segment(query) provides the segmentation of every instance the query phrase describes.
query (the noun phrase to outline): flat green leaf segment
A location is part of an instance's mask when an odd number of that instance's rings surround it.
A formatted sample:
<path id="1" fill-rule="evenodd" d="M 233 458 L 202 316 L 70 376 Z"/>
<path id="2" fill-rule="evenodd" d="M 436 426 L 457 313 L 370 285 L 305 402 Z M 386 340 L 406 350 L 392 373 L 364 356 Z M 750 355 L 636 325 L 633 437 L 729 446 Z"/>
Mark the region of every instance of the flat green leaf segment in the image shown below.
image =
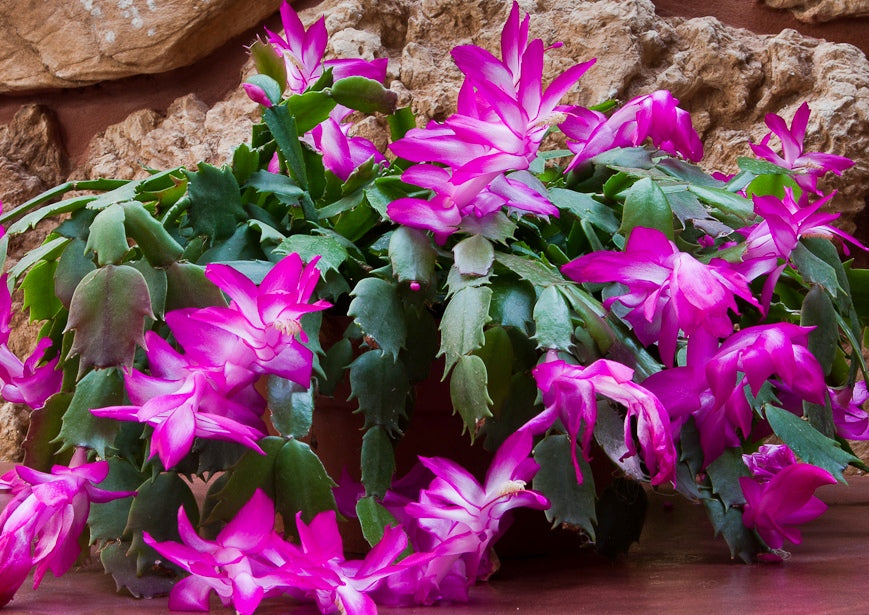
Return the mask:
<path id="1" fill-rule="evenodd" d="M 188 173 L 191 204 L 189 210 L 194 232 L 211 237 L 217 240 L 229 238 L 233 233 L 238 223 L 245 220 L 247 216 L 242 206 L 238 183 L 229 167 L 217 168 L 201 162 L 196 173 Z"/>
<path id="2" fill-rule="evenodd" d="M 441 335 L 441 344 L 439 355 L 445 356 L 445 376 L 449 372 L 462 355 L 468 354 L 481 347 L 485 340 L 483 326 L 490 321 L 489 310 L 492 294 L 492 290 L 487 287 L 466 287 L 455 293 L 445 309 L 440 329 Z"/>
<path id="3" fill-rule="evenodd" d="M 99 368 L 119 366 L 128 366 L 132 363 L 135 346 L 143 342 L 145 317 L 154 318 L 150 302 L 150 294 L 146 280 L 138 270 L 126 265 L 107 265 L 86 275 L 76 289 L 72 297 L 67 329 L 76 331 L 71 353 L 80 355 L 80 374 L 92 366 Z"/>
<path id="4" fill-rule="evenodd" d="M 546 512 L 546 517 L 554 526 L 565 523 L 581 527 L 594 541 L 596 520 L 594 483 L 590 466 L 583 460 L 581 451 L 577 451 L 583 480 L 582 484 L 578 484 L 570 453 L 570 439 L 565 435 L 549 435 L 535 447 L 533 455 L 540 467 L 533 481 L 533 488 L 549 498 L 552 505 Z"/>
<path id="5" fill-rule="evenodd" d="M 348 315 L 354 317 L 356 323 L 366 335 L 371 337 L 379 349 L 388 354 L 395 360 L 406 342 L 406 324 L 401 316 L 402 308 L 396 285 L 378 278 L 363 278 L 352 291 L 353 300 L 348 308 Z"/>

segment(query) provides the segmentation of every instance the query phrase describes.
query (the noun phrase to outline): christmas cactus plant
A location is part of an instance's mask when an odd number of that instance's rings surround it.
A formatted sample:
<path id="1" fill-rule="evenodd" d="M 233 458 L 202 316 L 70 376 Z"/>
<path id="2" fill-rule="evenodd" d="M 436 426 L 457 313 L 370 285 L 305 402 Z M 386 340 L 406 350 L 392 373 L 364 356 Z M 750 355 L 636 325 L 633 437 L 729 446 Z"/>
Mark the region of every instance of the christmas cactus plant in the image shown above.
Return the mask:
<path id="1" fill-rule="evenodd" d="M 37 586 L 47 570 L 63 575 L 88 543 L 119 584 L 138 597 L 169 593 L 169 608 L 207 610 L 211 593 L 241 613 L 252 613 L 270 596 L 284 594 L 315 603 L 321 612 L 369 613 L 379 604 L 423 604 L 466 599 L 470 586 L 496 571 L 495 545 L 513 508 L 534 508 L 551 524 L 568 524 L 595 542 L 602 509 L 589 460 L 608 458 L 625 483 L 701 501 L 735 558 L 784 558 L 786 542 L 800 542 L 799 525 L 823 513 L 816 487 L 843 481 L 846 465 L 863 466 L 846 441 L 869 438 L 862 346 L 869 310 L 869 274 L 841 257 L 866 246 L 836 227 L 819 179 L 852 165 L 843 157 L 802 150 L 810 109 L 803 104 L 790 123 L 771 114 L 768 134 L 729 178 L 702 166 L 703 147 L 687 113 L 666 90 L 586 109 L 561 102 L 595 61 L 574 65 L 545 86 L 541 79 L 546 48 L 514 3 L 502 33 L 500 58 L 477 46 L 457 46 L 452 55 L 464 78 L 454 115 L 421 127 L 384 84 L 386 60 L 323 59 L 327 36 L 323 18 L 306 29 L 288 5 L 282 7 L 284 34 L 270 32 L 250 48 L 258 70 L 243 86 L 263 117 L 225 165 L 155 171 L 141 180 L 91 179 L 67 183 L 1 215 L 7 234 L 24 234 L 51 217 L 59 222 L 44 242 L 10 268 L 0 289 L 2 398 L 33 408 L 22 464 L 0 478 L 0 490 L 11 495 L 0 516 L 0 605 L 10 600 L 31 571 Z M 395 444 L 414 427 L 419 384 L 431 378 L 445 382 L 455 433 L 493 453 L 485 476 L 442 456 L 425 457 L 405 476 L 396 469 Z M 318 436 L 358 438 L 362 457 L 340 477 L 329 475 L 309 435 L 322 400 L 349 390 L 347 411 L 363 415 L 363 432 Z M 21 289 L 31 320 L 44 323 L 34 352 L 23 361 L 8 349 L 11 291 Z M 375 114 L 391 138 L 386 153 L 352 131 L 361 114 Z M 371 551 L 360 560 L 344 553 L 339 527 L 359 524 Z M 195 498 L 189 480 L 206 483 L 205 500 Z"/>

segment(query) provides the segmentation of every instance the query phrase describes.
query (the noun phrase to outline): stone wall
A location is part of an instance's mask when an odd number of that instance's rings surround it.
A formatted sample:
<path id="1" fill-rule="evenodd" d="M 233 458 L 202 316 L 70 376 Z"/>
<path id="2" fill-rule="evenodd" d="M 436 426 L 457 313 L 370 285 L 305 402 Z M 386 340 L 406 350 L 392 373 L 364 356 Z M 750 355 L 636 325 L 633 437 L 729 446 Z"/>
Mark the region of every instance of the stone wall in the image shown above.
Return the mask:
<path id="1" fill-rule="evenodd" d="M 199 159 L 221 165 L 235 145 L 247 137 L 257 109 L 237 86 L 252 69 L 242 46 L 260 34 L 263 23 L 276 30 L 281 25 L 274 13 L 278 1 L 86 0 L 76 2 L 9 0 L 0 5 L 0 93 L 0 141 L 0 198 L 8 209 L 70 176 L 142 176 L 145 167 L 193 166 Z M 869 63 L 864 52 L 852 45 L 820 40 L 799 33 L 842 24 L 845 41 L 855 24 L 869 30 L 869 21 L 858 10 L 849 20 L 805 27 L 786 10 L 775 11 L 750 0 L 728 2 L 722 17 L 735 24 L 753 26 L 752 16 L 758 16 L 756 31 L 734 27 L 705 14 L 708 2 L 663 0 L 520 0 L 521 7 L 532 14 L 531 35 L 565 45 L 549 54 L 548 77 L 575 62 L 595 57 L 599 60 L 570 95 L 572 102 L 594 104 L 611 97 L 623 100 L 659 88 L 671 89 L 693 116 L 706 147 L 707 165 L 728 172 L 736 155 L 748 155 L 747 139 L 758 140 L 765 133 L 764 114 L 777 113 L 789 119 L 804 100 L 813 108 L 807 147 L 852 156 L 858 164 L 830 186 L 840 190 L 837 202 L 847 229 L 868 240 L 869 229 L 860 225 L 869 190 Z M 448 55 L 451 46 L 471 43 L 495 49 L 509 3 L 503 0 L 326 0 L 294 3 L 307 24 L 325 13 L 332 55 L 388 56 L 390 85 L 423 117 L 442 119 L 453 110 L 459 76 Z M 14 409 L 0 408 L 0 459 L 15 455 L 25 417 Z M 767 5 L 794 9 L 799 18 L 857 8 L 862 2 L 766 0 Z M 56 4 L 79 14 L 81 21 L 56 22 L 53 15 L 37 13 Z M 15 327 L 14 342 L 25 352 L 32 335 L 23 324 Z M 216 52 L 187 67 L 181 67 L 217 48 Z M 12 259 L 26 246 L 12 246 Z M 256 7 L 260 12 L 240 11 L 239 6 Z M 95 81 L 98 85 L 59 90 Z"/>

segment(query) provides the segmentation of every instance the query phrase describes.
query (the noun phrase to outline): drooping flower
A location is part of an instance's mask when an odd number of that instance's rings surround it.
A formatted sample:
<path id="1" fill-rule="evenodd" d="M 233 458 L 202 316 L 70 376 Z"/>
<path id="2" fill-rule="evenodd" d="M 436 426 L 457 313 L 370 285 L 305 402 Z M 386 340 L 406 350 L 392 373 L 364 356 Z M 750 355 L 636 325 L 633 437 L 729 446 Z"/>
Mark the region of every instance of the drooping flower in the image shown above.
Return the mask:
<path id="1" fill-rule="evenodd" d="M 4 274 L 0 276 L 0 394 L 7 401 L 24 404 L 33 409 L 41 408 L 50 397 L 61 389 L 62 372 L 56 369 L 59 357 L 54 358 L 40 365 L 52 342 L 49 338 L 41 338 L 28 358 L 22 362 L 8 347 L 12 309 L 7 276 Z M 0 225 L 0 238 L 6 231 Z"/>
<path id="2" fill-rule="evenodd" d="M 633 229 L 623 252 L 596 252 L 584 255 L 563 266 L 561 272 L 577 282 L 617 282 L 626 286 L 628 292 L 608 298 L 603 305 L 608 307 L 617 301 L 628 309 L 624 317 L 631 324 L 638 338 L 645 345 L 657 342 L 662 361 L 669 365 L 673 364 L 680 329 L 687 336 L 702 334 L 720 338 L 728 336 L 734 329 L 729 312 L 738 313 L 737 296 L 754 305 L 758 305 L 744 277 L 718 258 L 705 265 L 689 254 L 681 251 L 660 230 L 638 227 Z"/>
<path id="3" fill-rule="evenodd" d="M 844 387 L 840 389 L 829 389 L 831 401 L 833 419 L 837 433 L 840 437 L 852 440 L 869 440 L 869 415 L 864 408 L 864 404 L 869 397 L 865 381 L 860 380 L 852 388 Z"/>
<path id="4" fill-rule="evenodd" d="M 214 591 L 224 605 L 232 604 L 236 612 L 246 615 L 253 614 L 264 597 L 289 585 L 311 589 L 325 587 L 326 583 L 313 576 L 301 575 L 291 569 L 274 566 L 259 554 L 277 538 L 273 530 L 275 516 L 274 505 L 265 493 L 257 489 L 249 500 L 220 532 L 214 542 L 200 538 L 190 522 L 182 506 L 178 512 L 178 531 L 183 544 L 168 541 L 159 543 L 147 532 L 142 533 L 145 543 L 190 574 L 174 585 L 169 596 L 169 608 L 173 610 L 188 610 L 209 611 L 210 592 Z"/>
<path id="5" fill-rule="evenodd" d="M 318 256 L 305 266 L 298 254 L 292 252 L 273 267 L 258 286 L 245 276 L 227 265 L 208 264 L 205 275 L 231 298 L 230 307 L 210 307 L 190 312 L 191 318 L 235 334 L 254 354 L 254 363 L 250 368 L 261 373 L 278 375 L 305 387 L 310 385 L 313 354 L 304 344 L 307 339 L 299 320 L 305 314 L 326 309 L 331 304 L 322 300 L 308 302 L 320 277 L 316 266 Z"/>
<path id="6" fill-rule="evenodd" d="M 703 155 L 703 148 L 699 137 L 694 130 L 689 113 L 678 106 L 678 102 L 669 91 L 659 90 L 649 94 L 634 98 L 608 117 L 600 112 L 581 107 L 573 107 L 567 111 L 565 120 L 558 125 L 568 138 L 567 146 L 576 155 L 566 168 L 568 172 L 597 155 L 614 148 L 642 145 L 648 138 L 656 146 L 672 155 L 678 154 L 692 161 L 699 161 Z"/>
<path id="7" fill-rule="evenodd" d="M 739 483 L 746 501 L 743 513 L 743 523 L 746 527 L 755 529 L 770 549 L 782 549 L 785 540 L 798 545 L 801 541 L 801 535 L 797 526 L 819 517 L 828 508 L 813 492 L 822 485 L 837 483 L 835 479 L 828 471 L 810 464 L 796 462 L 793 454 L 765 451 L 755 455 L 767 458 L 763 459 L 753 458 L 749 464 L 750 468 L 761 466 L 756 478 L 740 477 Z"/>
<path id="8" fill-rule="evenodd" d="M 687 366 L 663 370 L 647 378 L 643 384 L 657 395 L 669 412 L 676 433 L 690 415 L 695 418 L 706 465 L 718 458 L 727 447 L 738 447 L 751 433 L 754 414 L 746 390 L 756 397 L 767 382 L 783 387 L 798 398 L 823 405 L 827 390 L 821 366 L 806 346 L 810 329 L 789 323 L 775 323 L 749 327 L 733 334 L 719 348 L 717 341 L 694 345 L 689 344 Z"/>
<path id="9" fill-rule="evenodd" d="M 584 428 L 579 444 L 586 459 L 590 459 L 590 447 L 597 418 L 597 395 L 622 404 L 628 410 L 625 419 L 624 438 L 626 449 L 625 458 L 638 454 L 632 431 L 635 427 L 643 461 L 651 475 L 651 483 L 656 485 L 674 481 L 677 456 L 670 431 L 670 421 L 666 410 L 654 394 L 642 386 L 632 382 L 633 370 L 625 365 L 605 359 L 598 360 L 586 367 L 571 364 L 552 358 L 537 366 L 533 373 L 543 397 L 544 410 L 520 429 L 535 434 L 543 433 L 560 420 L 571 439 L 571 451 L 577 482 L 582 483 L 583 479 L 576 455 L 576 446 L 580 430 Z"/>
<path id="10" fill-rule="evenodd" d="M 797 110 L 789 128 L 783 118 L 774 114 L 766 114 L 765 123 L 771 132 L 766 134 L 759 144 L 749 144 L 757 157 L 794 171 L 794 180 L 804 190 L 818 194 L 817 180 L 829 171 L 839 176 L 845 170 L 853 166 L 854 162 L 846 157 L 822 152 L 804 152 L 803 145 L 810 112 L 808 105 L 804 101 Z M 774 133 L 780 139 L 782 150 L 781 154 L 777 153 L 768 145 Z"/>
<path id="11" fill-rule="evenodd" d="M 79 449 L 74 455 L 70 466 L 54 466 L 48 474 L 23 466 L 17 466 L 0 478 L 0 491 L 10 491 L 14 496 L 0 514 L 0 607 L 10 601 L 32 568 L 34 568 L 33 588 L 37 588 L 48 569 L 58 578 L 74 564 L 80 553 L 79 537 L 87 521 L 91 501 L 100 503 L 134 495 L 134 492 L 112 492 L 96 487 L 108 476 L 109 467 L 106 461 L 85 463 L 85 449 Z"/>

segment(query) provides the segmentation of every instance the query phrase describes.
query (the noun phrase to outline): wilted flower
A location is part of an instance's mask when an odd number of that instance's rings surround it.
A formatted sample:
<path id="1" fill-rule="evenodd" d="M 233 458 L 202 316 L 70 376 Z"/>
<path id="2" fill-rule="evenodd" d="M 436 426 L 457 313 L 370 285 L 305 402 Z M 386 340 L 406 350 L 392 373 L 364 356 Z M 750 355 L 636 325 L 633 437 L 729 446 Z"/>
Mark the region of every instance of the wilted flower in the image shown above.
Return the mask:
<path id="1" fill-rule="evenodd" d="M 561 360 L 549 360 L 534 368 L 534 377 L 543 396 L 544 411 L 524 425 L 521 430 L 536 434 L 543 433 L 560 419 L 571 439 L 571 451 L 577 482 L 582 483 L 583 479 L 576 457 L 576 445 L 580 428 L 585 425 L 580 445 L 585 457 L 589 458 L 590 446 L 597 417 L 597 395 L 621 404 L 627 409 L 624 432 L 627 451 L 625 457 L 637 455 L 637 447 L 634 442 L 632 422 L 636 421 L 635 427 L 643 460 L 651 475 L 651 483 L 655 485 L 675 481 L 675 467 L 677 456 L 670 431 L 670 421 L 666 410 L 654 394 L 642 386 L 632 382 L 633 370 L 625 365 L 604 359 L 597 360 L 587 367 L 569 364 Z"/>

